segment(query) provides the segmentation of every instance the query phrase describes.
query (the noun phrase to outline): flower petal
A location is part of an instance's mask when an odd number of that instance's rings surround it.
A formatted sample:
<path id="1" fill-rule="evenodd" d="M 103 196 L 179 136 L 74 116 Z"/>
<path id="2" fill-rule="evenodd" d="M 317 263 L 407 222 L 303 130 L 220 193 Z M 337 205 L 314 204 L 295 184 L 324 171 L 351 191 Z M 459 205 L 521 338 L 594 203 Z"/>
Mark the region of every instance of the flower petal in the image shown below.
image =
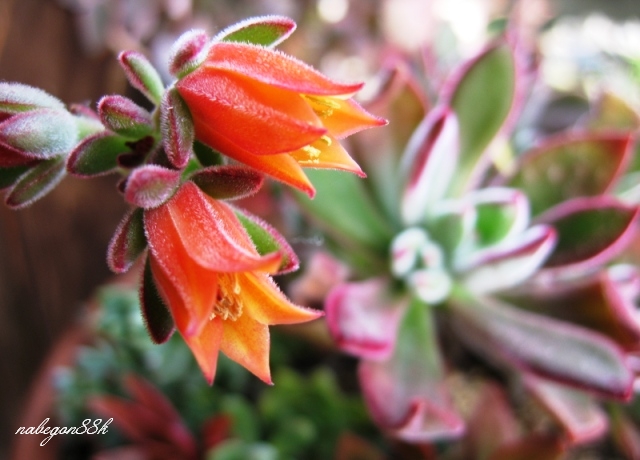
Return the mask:
<path id="1" fill-rule="evenodd" d="M 335 169 L 348 171 L 356 174 L 361 177 L 366 177 L 366 175 L 355 161 L 351 157 L 337 140 L 331 136 L 325 135 L 309 145 L 290 153 L 290 154 L 302 167 L 321 168 Z"/>
<path id="2" fill-rule="evenodd" d="M 227 70 L 243 75 L 247 75 L 256 80 L 266 84 L 303 94 L 349 97 L 362 88 L 363 83 L 343 84 L 333 81 L 308 65 L 292 57 L 280 52 L 262 47 L 236 43 L 216 43 L 211 48 L 204 64 L 207 67 Z"/>
<path id="3" fill-rule="evenodd" d="M 292 151 L 307 145 L 326 133 L 319 119 L 299 94 L 283 89 L 266 85 L 251 79 L 246 76 L 214 68 L 209 68 L 205 64 L 178 82 L 176 88 L 188 106 L 194 123 L 196 138 L 213 148 L 225 154 L 238 150 L 247 151 L 255 155 L 270 155 Z"/>
<path id="4" fill-rule="evenodd" d="M 191 259 L 183 247 L 175 230 L 170 223 L 165 225 L 162 232 L 148 232 L 151 251 L 149 258 L 154 279 L 161 296 L 169 308 L 177 327 L 185 338 L 199 334 L 209 319 L 216 301 L 218 289 L 217 272 L 209 270 L 198 265 Z M 145 218 L 145 228 L 149 227 Z M 154 253 L 158 253 L 158 259 Z"/>
<path id="5" fill-rule="evenodd" d="M 233 272 L 253 270 L 275 271 L 279 268 L 280 256 L 277 252 L 261 257 L 256 250 L 241 224 L 230 207 L 224 203 L 209 197 L 194 184 L 187 181 L 171 200 L 163 206 L 149 211 L 145 214 L 145 227 L 149 236 L 149 244 L 155 256 L 160 258 L 162 249 L 155 249 L 154 243 L 161 240 L 163 228 L 171 226 L 167 223 L 171 221 L 178 239 L 191 259 L 202 267 L 219 272 Z M 152 238 L 152 233 L 158 235 Z"/>
<path id="6" fill-rule="evenodd" d="M 323 316 L 324 312 L 299 306 L 290 302 L 287 297 L 283 294 L 269 275 L 259 273 L 247 272 L 238 275 L 238 281 L 240 285 L 245 312 L 258 322 L 265 325 L 286 324 L 294 324 L 313 320 Z"/>
<path id="7" fill-rule="evenodd" d="M 333 137 L 340 139 L 347 137 L 355 133 L 368 128 L 378 126 L 385 126 L 388 122 L 384 119 L 370 114 L 352 99 L 342 99 L 334 97 L 312 96 L 306 96 L 305 99 L 314 111 L 320 118 L 325 127 Z"/>
<path id="8" fill-rule="evenodd" d="M 191 350 L 209 385 L 212 384 L 215 376 L 218 356 L 218 352 L 221 346 L 223 334 L 224 322 L 218 318 L 214 318 L 206 323 L 198 335 L 189 337 L 183 336 L 185 341 Z"/>
<path id="9" fill-rule="evenodd" d="M 267 326 L 256 321 L 249 312 L 243 312 L 235 321 L 229 320 L 224 320 L 224 329 L 222 339 L 220 345 L 220 350 L 227 356 L 247 369 L 267 384 L 272 384 L 269 366 L 269 330 Z"/>

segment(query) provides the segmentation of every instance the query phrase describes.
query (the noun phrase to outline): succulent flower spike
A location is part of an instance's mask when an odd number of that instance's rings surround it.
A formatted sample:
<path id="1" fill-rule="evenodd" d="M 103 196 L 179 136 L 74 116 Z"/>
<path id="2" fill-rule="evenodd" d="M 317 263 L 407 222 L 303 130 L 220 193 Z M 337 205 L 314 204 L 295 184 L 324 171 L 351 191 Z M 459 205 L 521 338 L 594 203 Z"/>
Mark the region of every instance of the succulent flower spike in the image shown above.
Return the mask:
<path id="1" fill-rule="evenodd" d="M 351 98 L 364 84 L 343 84 L 332 81 L 309 66 L 289 56 L 265 47 L 251 44 L 219 41 L 213 43 L 201 65 L 176 82 L 175 87 L 190 111 L 197 139 L 215 150 L 297 188 L 312 196 L 315 190 L 301 168 L 305 167 L 341 169 L 364 176 L 362 170 L 337 141 L 366 128 L 384 125 L 386 121 L 368 113 Z"/>
<path id="2" fill-rule="evenodd" d="M 210 384 L 214 379 L 218 351 L 244 366 L 265 382 L 271 383 L 269 367 L 269 325 L 305 322 L 320 317 L 323 313 L 292 304 L 277 287 L 269 275 L 281 270 L 283 259 L 291 255 L 277 251 L 261 255 L 254 245 L 241 220 L 230 206 L 206 195 L 193 182 L 186 182 L 170 200 L 161 206 L 144 212 L 144 227 L 149 247 L 149 260 L 153 283 L 179 331 L 191 349 Z"/>

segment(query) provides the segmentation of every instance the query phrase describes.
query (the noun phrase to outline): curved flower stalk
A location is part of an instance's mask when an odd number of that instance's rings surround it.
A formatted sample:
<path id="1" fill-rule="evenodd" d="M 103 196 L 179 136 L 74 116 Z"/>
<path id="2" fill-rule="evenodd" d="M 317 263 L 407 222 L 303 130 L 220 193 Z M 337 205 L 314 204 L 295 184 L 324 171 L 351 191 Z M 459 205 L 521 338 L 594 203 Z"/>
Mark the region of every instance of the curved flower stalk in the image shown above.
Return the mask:
<path id="1" fill-rule="evenodd" d="M 320 195 L 313 201 L 298 197 L 303 207 L 325 230 L 327 241 L 350 266 L 355 280 L 336 286 L 325 301 L 328 325 L 340 349 L 360 358 L 359 379 L 372 416 L 382 428 L 404 441 L 420 443 L 461 436 L 466 423 L 448 395 L 448 369 L 455 365 L 443 344 L 458 342 L 521 383 L 551 413 L 571 444 L 592 440 L 605 432 L 608 421 L 592 396 L 624 401 L 630 398 L 636 373 L 629 358 L 640 348 L 640 326 L 633 311 L 637 293 L 637 267 L 618 264 L 626 251 L 628 260 L 637 235 L 638 201 L 621 198 L 632 195 L 625 173 L 629 170 L 632 141 L 629 131 L 581 130 L 548 139 L 510 162 L 497 155 L 509 146 L 506 140 L 523 100 L 521 59 L 507 42 L 497 41 L 451 75 L 424 119 L 393 110 L 395 100 L 412 100 L 411 107 L 420 107 L 423 100 L 410 73 L 400 68 L 379 100 L 392 124 L 416 127 L 410 138 L 381 131 L 361 139 L 362 165 L 370 180 L 369 188 L 347 177 L 336 178 L 320 171 L 309 174 Z"/>
<path id="2" fill-rule="evenodd" d="M 297 323 L 315 319 L 323 313 L 296 306 L 282 294 L 270 276 L 297 269 L 297 257 L 283 237 L 267 223 L 225 202 L 254 194 L 263 185 L 263 172 L 312 196 L 315 192 L 301 167 L 345 169 L 363 177 L 363 171 L 337 141 L 365 128 L 383 125 L 387 121 L 369 114 L 350 98 L 364 85 L 336 83 L 302 62 L 270 49 L 292 34 L 296 24 L 288 18 L 269 16 L 246 20 L 220 32 L 212 41 L 203 31 L 190 30 L 176 41 L 169 59 L 169 71 L 178 79 L 166 89 L 159 74 L 144 56 L 131 50 L 120 53 L 119 61 L 131 86 L 144 95 L 152 106 L 149 110 L 120 95 L 107 95 L 99 101 L 96 112 L 87 107 L 76 107 L 76 114 L 70 114 L 59 100 L 37 89 L 18 84 L 0 84 L 0 187 L 12 187 L 6 202 L 15 208 L 28 204 L 53 187 L 66 172 L 86 178 L 117 172 L 124 177 L 117 186 L 132 208 L 117 229 L 108 251 L 108 264 L 115 273 L 125 273 L 146 250 L 146 261 L 140 294 L 143 312 L 152 339 L 161 344 L 177 329 L 188 344 L 209 383 L 214 379 L 219 350 L 270 384 L 268 325 Z"/>

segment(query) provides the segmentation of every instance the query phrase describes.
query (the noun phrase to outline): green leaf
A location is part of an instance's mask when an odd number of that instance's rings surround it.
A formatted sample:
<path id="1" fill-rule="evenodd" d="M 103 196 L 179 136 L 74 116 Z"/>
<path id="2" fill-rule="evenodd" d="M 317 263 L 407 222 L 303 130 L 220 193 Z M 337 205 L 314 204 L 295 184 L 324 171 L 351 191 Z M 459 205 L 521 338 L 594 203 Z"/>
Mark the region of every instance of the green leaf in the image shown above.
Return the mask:
<path id="1" fill-rule="evenodd" d="M 486 149 L 504 124 L 514 103 L 516 84 L 516 66 L 514 57 L 508 44 L 500 43 L 485 51 L 464 69 L 462 75 L 458 75 L 451 93 L 449 103 L 457 115 L 460 129 L 460 148 L 459 167 L 450 190 L 451 195 L 459 196 L 468 184 L 481 160 Z"/>
<path id="2" fill-rule="evenodd" d="M 299 265 L 299 261 L 297 256 L 284 237 L 271 226 L 262 220 L 239 209 L 235 209 L 235 213 L 243 226 L 249 235 L 259 254 L 264 255 L 275 252 L 279 252 L 282 256 L 281 264 L 279 269 L 279 273 L 286 273 L 297 269 Z"/>
<path id="3" fill-rule="evenodd" d="M 110 242 L 107 253 L 107 261 L 110 269 L 116 273 L 123 273 L 127 271 L 147 246 L 146 238 L 144 233 L 143 214 L 143 210 L 137 207 L 126 215 L 117 228 Z"/>
<path id="4" fill-rule="evenodd" d="M 613 398 L 626 399 L 632 394 L 634 376 L 626 363 L 626 356 L 616 343 L 602 335 L 571 324 L 524 311 L 510 305 L 488 297 L 474 297 L 457 291 L 454 301 L 450 302 L 453 326 L 459 337 L 473 349 L 495 362 L 514 366 L 520 373 L 524 370 L 536 372 L 557 380 L 594 391 Z"/>
<path id="5" fill-rule="evenodd" d="M 622 167 L 629 156 L 630 136 L 626 134 L 590 134 L 580 135 L 562 135 L 547 141 L 541 146 L 524 154 L 517 173 L 507 181 L 507 185 L 523 190 L 529 198 L 532 215 L 537 215 L 555 205 L 572 198 L 600 195 L 608 191 L 619 175 Z"/>
<path id="6" fill-rule="evenodd" d="M 110 173 L 118 168 L 118 157 L 119 155 L 130 151 L 126 139 L 114 133 L 107 131 L 102 131 L 85 139 L 79 144 L 74 149 L 69 156 L 67 168 L 71 174 L 82 177 L 92 177 Z"/>
<path id="7" fill-rule="evenodd" d="M 437 336 L 434 311 L 422 302 L 414 299 L 408 308 L 398 330 L 394 352 L 390 359 L 383 361 L 366 360 L 360 363 L 359 376 L 364 396 L 373 419 L 383 427 L 391 431 L 395 437 L 410 442 L 427 442 L 437 437 L 448 437 L 460 435 L 465 425 L 451 405 L 444 382 L 444 371 Z"/>
<path id="8" fill-rule="evenodd" d="M 29 86 L 24 84 L 12 82 L 0 82 L 0 113 L 12 114 L 29 111 L 40 108 L 48 108 L 62 110 L 65 108 L 64 104 L 58 99 L 41 89 Z"/>
<path id="9" fill-rule="evenodd" d="M 30 166 L 16 166 L 14 167 L 0 168 L 0 190 L 11 186 L 27 171 L 32 167 Z"/>
<path id="10" fill-rule="evenodd" d="M 330 233 L 333 238 L 346 244 L 354 243 L 386 252 L 393 233 L 386 220 L 367 193 L 363 180 L 344 172 L 320 170 L 307 170 L 306 172 L 317 191 L 316 198 L 310 199 L 305 195 L 297 193 L 299 203 L 316 221 Z"/>
<path id="11" fill-rule="evenodd" d="M 78 132 L 74 118 L 67 110 L 45 109 L 38 109 L 14 115 L 0 123 L 0 140 L 10 146 L 20 151 L 28 153 L 35 158 L 46 159 L 68 153 L 76 143 Z"/>
<path id="12" fill-rule="evenodd" d="M 592 268 L 600 264 L 605 263 L 623 250 L 629 242 L 629 238 L 635 233 L 635 223 L 639 214 L 639 208 L 626 206 L 611 197 L 595 197 L 591 198 L 574 199 L 558 206 L 541 216 L 539 221 L 551 225 L 556 229 L 558 236 L 558 241 L 555 249 L 545 263 L 544 268 L 577 267 Z"/>
<path id="13" fill-rule="evenodd" d="M 295 22 L 289 18 L 278 16 L 261 16 L 263 17 L 250 18 L 233 25 L 223 30 L 213 38 L 213 41 L 240 42 L 271 47 L 275 46 L 285 40 L 295 30 L 296 26 Z"/>
<path id="14" fill-rule="evenodd" d="M 166 342 L 171 336 L 175 329 L 174 321 L 167 307 L 161 297 L 154 281 L 149 261 L 147 260 L 145 266 L 142 282 L 140 288 L 140 292 L 141 308 L 145 324 L 151 338 L 157 345 Z"/>
<path id="15" fill-rule="evenodd" d="M 45 195 L 55 187 L 66 175 L 65 164 L 64 158 L 60 157 L 44 161 L 31 169 L 30 171 L 21 176 L 9 192 L 5 198 L 5 203 L 11 208 L 16 209 L 20 209 L 28 206 Z"/>
<path id="16" fill-rule="evenodd" d="M 144 95 L 157 106 L 161 102 L 164 91 L 164 85 L 160 76 L 156 70 L 146 57 L 139 52 L 131 51 L 125 51 L 120 53 L 118 59 L 123 69 L 130 84 Z"/>

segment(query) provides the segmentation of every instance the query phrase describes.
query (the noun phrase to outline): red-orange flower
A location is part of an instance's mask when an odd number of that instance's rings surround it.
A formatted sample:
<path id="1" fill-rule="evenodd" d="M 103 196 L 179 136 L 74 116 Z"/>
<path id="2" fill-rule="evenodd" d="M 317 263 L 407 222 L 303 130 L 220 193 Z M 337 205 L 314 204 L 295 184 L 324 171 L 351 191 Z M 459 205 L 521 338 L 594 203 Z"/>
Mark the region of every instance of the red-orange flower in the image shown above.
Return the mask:
<path id="1" fill-rule="evenodd" d="M 293 305 L 278 288 L 269 275 L 279 270 L 282 254 L 274 252 L 261 257 L 230 205 L 205 195 L 193 182 L 186 182 L 170 200 L 158 208 L 145 210 L 144 225 L 149 247 L 149 261 L 155 283 L 162 298 L 168 307 L 177 328 L 192 351 L 207 380 L 211 383 L 215 375 L 218 350 L 239 363 L 267 383 L 271 383 L 269 364 L 269 325 L 305 322 L 319 317 L 323 313 Z"/>
<path id="2" fill-rule="evenodd" d="M 177 91 L 186 103 L 191 113 L 197 139 L 228 156 L 313 195 L 314 189 L 301 168 L 306 167 L 343 169 L 364 176 L 361 169 L 337 141 L 363 129 L 386 124 L 385 120 L 371 115 L 350 98 L 363 84 L 342 84 L 333 81 L 309 66 L 287 55 L 271 49 L 247 44 L 218 42 L 212 45 L 204 62 L 194 71 L 176 83 Z"/>

